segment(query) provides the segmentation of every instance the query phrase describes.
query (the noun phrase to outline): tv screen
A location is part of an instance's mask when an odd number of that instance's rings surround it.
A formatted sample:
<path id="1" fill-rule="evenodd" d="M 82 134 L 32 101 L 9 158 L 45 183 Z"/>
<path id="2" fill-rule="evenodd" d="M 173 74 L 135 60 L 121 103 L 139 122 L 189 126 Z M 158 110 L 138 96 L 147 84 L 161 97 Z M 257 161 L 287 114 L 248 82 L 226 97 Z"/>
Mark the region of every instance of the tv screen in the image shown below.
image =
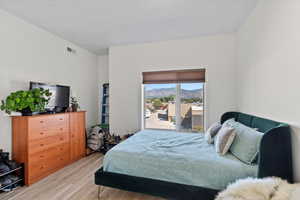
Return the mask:
<path id="1" fill-rule="evenodd" d="M 50 98 L 50 100 L 46 107 L 47 110 L 50 111 L 55 111 L 60 112 L 65 111 L 65 109 L 69 107 L 70 89 L 70 87 L 68 86 L 56 85 L 51 85 L 43 83 L 34 82 L 30 82 L 30 89 L 38 88 L 49 89 L 49 90 L 52 94 Z"/>
<path id="2" fill-rule="evenodd" d="M 65 108 L 69 107 L 70 91 L 70 87 L 66 86 L 58 85 L 56 87 L 56 106 L 58 107 Z"/>

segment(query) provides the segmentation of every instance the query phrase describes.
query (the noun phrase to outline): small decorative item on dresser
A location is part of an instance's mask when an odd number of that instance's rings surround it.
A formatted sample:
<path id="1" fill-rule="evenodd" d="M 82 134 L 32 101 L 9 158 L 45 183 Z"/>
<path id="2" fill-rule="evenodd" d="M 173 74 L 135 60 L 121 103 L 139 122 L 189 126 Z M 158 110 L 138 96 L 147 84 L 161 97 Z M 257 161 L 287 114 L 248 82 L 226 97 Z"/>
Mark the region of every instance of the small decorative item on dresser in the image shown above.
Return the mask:
<path id="1" fill-rule="evenodd" d="M 72 112 L 72 107 L 71 106 L 67 108 L 66 111 L 67 112 Z"/>
<path id="2" fill-rule="evenodd" d="M 72 112 L 76 112 L 79 110 L 77 109 L 81 109 L 80 108 L 78 101 L 76 97 L 71 97 L 71 104 Z"/>

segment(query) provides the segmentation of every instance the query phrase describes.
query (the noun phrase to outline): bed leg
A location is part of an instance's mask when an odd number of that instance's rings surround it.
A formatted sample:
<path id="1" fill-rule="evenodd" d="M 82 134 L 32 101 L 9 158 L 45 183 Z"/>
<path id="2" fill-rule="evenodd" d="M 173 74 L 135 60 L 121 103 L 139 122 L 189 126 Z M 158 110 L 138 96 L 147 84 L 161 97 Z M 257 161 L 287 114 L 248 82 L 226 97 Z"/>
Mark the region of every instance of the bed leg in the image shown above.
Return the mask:
<path id="1" fill-rule="evenodd" d="M 103 192 L 104 188 L 104 186 L 98 186 L 98 200 L 100 200 L 101 193 Z"/>

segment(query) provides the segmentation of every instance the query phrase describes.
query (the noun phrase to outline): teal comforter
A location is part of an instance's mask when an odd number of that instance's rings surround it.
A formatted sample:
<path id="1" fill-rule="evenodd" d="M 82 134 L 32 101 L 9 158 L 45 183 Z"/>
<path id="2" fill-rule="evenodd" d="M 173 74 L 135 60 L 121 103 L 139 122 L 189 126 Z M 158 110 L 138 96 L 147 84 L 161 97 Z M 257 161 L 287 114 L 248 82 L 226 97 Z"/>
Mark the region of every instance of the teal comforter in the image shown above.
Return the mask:
<path id="1" fill-rule="evenodd" d="M 251 177 L 256 177 L 258 169 L 257 165 L 248 165 L 240 161 L 229 153 L 224 156 L 220 156 L 215 152 L 214 145 L 208 144 L 205 140 L 203 134 L 195 133 L 181 133 L 170 131 L 165 131 L 143 130 L 113 148 L 105 155 L 103 167 L 105 171 L 124 174 L 134 176 L 161 180 L 183 184 L 203 187 L 220 190 L 225 188 L 228 184 L 240 178 Z"/>

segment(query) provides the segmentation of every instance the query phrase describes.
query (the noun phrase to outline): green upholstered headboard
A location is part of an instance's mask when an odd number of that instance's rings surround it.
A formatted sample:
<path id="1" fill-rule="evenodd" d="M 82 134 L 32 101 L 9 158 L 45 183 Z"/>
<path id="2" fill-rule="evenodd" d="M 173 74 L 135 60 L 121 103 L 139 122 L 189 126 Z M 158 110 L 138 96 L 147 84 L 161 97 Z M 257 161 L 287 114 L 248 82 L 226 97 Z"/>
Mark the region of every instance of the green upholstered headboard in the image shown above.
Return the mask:
<path id="1" fill-rule="evenodd" d="M 272 129 L 283 126 L 288 127 L 289 125 L 284 123 L 278 122 L 271 120 L 255 116 L 243 113 L 237 112 L 228 112 L 224 114 L 223 114 L 221 118 L 221 123 L 222 123 L 227 120 L 233 118 L 235 119 L 235 121 L 239 122 L 249 127 L 256 128 L 257 128 L 259 132 L 265 133 Z"/>
<path id="2" fill-rule="evenodd" d="M 292 183 L 293 181 L 293 171 L 292 154 L 291 137 L 291 133 L 289 125 L 285 123 L 278 122 L 271 120 L 247 114 L 239 112 L 225 112 L 221 117 L 221 123 L 223 123 L 227 120 L 233 118 L 237 121 L 249 127 L 256 128 L 261 132 L 264 133 L 260 146 L 259 153 L 258 163 L 259 167 L 258 178 L 274 176 L 280 177 Z"/>

